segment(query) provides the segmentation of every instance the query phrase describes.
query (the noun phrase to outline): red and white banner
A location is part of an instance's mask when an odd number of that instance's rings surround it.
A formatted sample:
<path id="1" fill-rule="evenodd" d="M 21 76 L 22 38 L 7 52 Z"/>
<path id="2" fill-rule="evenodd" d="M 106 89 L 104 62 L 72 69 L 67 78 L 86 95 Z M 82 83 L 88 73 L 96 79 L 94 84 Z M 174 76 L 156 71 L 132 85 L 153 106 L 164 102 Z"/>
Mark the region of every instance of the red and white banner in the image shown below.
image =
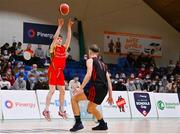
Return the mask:
<path id="1" fill-rule="evenodd" d="M 110 54 L 127 54 L 131 52 L 131 53 L 136 54 L 144 53 L 145 55 L 150 54 L 157 57 L 163 56 L 162 55 L 161 37 L 157 36 L 149 35 L 137 34 L 129 33 L 113 32 L 109 32 L 105 31 L 104 34 L 104 52 Z"/>

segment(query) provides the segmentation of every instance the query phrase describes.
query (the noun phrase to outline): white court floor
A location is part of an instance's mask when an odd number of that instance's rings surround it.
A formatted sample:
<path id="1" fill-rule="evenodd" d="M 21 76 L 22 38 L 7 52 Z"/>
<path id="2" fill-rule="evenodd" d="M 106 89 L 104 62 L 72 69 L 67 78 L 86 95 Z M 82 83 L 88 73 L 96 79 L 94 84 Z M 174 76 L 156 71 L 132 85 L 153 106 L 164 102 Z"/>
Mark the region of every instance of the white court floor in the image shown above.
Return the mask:
<path id="1" fill-rule="evenodd" d="M 90 120 L 83 120 L 83 123 L 85 128 L 83 130 L 76 132 L 81 134 L 86 133 L 86 134 L 90 133 L 95 134 L 108 134 L 115 133 L 119 134 L 124 133 L 159 133 L 168 134 L 176 133 L 180 134 L 180 118 L 173 118 L 169 119 L 119 119 L 109 119 L 107 120 L 109 129 L 106 131 L 92 131 L 91 128 L 97 125 L 94 121 Z M 49 122 L 45 120 L 9 120 L 1 121 L 0 124 L 0 134 L 29 134 L 64 134 L 68 133 L 70 134 L 69 130 L 73 125 L 75 120 L 71 119 L 70 119 L 66 121 L 61 119 L 56 119 Z"/>

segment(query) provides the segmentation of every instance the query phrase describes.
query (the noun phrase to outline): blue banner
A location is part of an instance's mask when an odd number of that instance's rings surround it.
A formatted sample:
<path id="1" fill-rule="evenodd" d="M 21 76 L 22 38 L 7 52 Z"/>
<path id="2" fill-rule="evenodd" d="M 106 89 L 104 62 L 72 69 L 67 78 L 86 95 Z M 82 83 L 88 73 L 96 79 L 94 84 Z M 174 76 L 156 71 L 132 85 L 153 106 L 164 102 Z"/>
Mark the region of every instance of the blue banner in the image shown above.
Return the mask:
<path id="1" fill-rule="evenodd" d="M 52 42 L 52 40 L 57 28 L 57 26 L 51 25 L 40 24 L 30 23 L 24 22 L 23 27 L 23 42 L 25 43 L 40 44 L 50 45 Z"/>

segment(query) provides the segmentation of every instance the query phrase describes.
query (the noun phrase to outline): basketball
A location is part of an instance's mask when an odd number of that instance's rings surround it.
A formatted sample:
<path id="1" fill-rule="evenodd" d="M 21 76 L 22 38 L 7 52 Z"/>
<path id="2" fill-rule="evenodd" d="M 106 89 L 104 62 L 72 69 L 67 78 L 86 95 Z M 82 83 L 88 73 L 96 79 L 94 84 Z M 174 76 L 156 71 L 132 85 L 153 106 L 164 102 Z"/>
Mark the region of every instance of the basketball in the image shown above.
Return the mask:
<path id="1" fill-rule="evenodd" d="M 69 14 L 69 5 L 65 3 L 62 3 L 59 8 L 60 13 L 64 16 Z"/>

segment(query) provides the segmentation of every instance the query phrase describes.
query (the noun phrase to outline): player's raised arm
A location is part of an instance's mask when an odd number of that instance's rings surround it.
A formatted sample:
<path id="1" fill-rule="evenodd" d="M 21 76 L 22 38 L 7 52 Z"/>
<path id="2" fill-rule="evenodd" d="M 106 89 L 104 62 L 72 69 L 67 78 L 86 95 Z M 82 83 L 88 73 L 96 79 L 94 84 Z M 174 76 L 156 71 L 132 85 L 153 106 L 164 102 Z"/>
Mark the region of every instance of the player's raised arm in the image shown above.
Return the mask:
<path id="1" fill-rule="evenodd" d="M 64 19 L 63 18 L 59 18 L 61 19 L 58 19 L 58 27 L 55 34 L 53 38 L 53 42 L 51 43 L 50 50 L 50 54 L 52 54 L 53 53 L 56 42 L 56 39 L 59 37 L 61 29 L 64 23 Z"/>
<path id="2" fill-rule="evenodd" d="M 66 40 L 64 45 L 66 49 L 66 51 L 69 47 L 71 39 L 72 31 L 71 29 L 73 24 L 74 24 L 74 20 L 73 22 L 70 18 L 69 20 L 68 24 L 68 28 Z"/>

